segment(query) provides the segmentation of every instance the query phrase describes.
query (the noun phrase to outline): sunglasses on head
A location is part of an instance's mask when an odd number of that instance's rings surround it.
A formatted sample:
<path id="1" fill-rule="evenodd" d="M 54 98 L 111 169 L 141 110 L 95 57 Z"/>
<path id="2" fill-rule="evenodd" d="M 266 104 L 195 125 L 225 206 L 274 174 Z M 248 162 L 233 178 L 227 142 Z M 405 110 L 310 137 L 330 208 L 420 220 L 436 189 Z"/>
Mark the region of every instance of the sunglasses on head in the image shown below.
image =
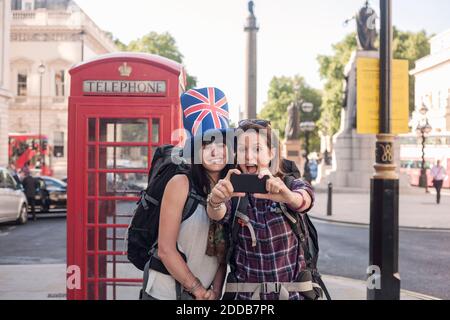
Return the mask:
<path id="1" fill-rule="evenodd" d="M 271 123 L 269 120 L 253 119 L 245 119 L 238 122 L 239 127 L 241 127 L 249 125 L 258 125 L 263 127 L 267 127 L 271 125 Z"/>

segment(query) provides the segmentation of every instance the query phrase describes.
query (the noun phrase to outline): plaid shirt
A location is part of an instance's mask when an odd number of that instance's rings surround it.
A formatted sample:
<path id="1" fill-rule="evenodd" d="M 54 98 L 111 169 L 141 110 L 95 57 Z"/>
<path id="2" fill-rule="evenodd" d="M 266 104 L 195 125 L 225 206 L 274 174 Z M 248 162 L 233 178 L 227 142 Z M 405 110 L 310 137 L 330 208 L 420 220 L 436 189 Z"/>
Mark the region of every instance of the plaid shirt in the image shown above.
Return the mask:
<path id="1" fill-rule="evenodd" d="M 252 242 L 251 235 L 247 227 L 240 227 L 237 244 L 235 250 L 234 260 L 236 268 L 235 275 L 239 282 L 261 283 L 266 282 L 295 282 L 301 271 L 305 269 L 305 261 L 302 249 L 296 236 L 292 230 L 286 217 L 282 214 L 274 212 L 272 208 L 276 207 L 276 203 L 270 200 L 256 199 L 250 194 L 247 214 L 254 229 L 257 241 L 256 247 L 252 247 Z M 311 197 L 313 201 L 310 207 L 302 213 L 308 212 L 312 208 L 314 200 L 314 193 L 312 187 L 307 183 L 297 178 L 292 184 L 291 189 L 293 191 L 306 190 Z M 261 299 L 266 300 L 278 300 L 278 294 L 261 294 Z M 251 293 L 239 293 L 236 299 L 245 300 L 251 300 Z M 228 210 L 223 222 L 229 221 L 231 214 L 231 204 L 227 203 Z M 303 298 L 297 293 L 290 293 L 289 300 L 300 300 Z"/>

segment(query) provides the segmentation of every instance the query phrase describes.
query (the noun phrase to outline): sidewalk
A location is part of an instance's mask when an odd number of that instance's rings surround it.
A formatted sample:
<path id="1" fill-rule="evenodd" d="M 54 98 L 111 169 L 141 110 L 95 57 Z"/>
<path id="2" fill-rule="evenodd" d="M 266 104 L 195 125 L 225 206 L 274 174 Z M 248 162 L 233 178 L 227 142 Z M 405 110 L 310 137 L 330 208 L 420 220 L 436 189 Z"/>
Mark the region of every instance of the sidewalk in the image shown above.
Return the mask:
<path id="1" fill-rule="evenodd" d="M 0 265 L 0 300 L 62 300 L 66 299 L 65 290 L 65 271 L 66 265 L 62 264 L 53 264 L 49 265 Z M 366 285 L 364 281 L 355 280 L 341 277 L 323 275 L 323 279 L 329 290 L 333 300 L 366 300 Z M 435 298 L 424 295 L 402 290 L 401 297 L 402 300 L 429 300 Z M 135 299 L 135 295 L 129 299 Z"/>
<path id="2" fill-rule="evenodd" d="M 430 193 L 426 194 L 423 189 L 417 189 L 414 193 L 400 194 L 399 205 L 399 227 L 433 229 L 450 229 L 450 195 L 446 189 L 441 196 L 441 202 L 438 206 L 435 201 L 436 198 L 435 191 L 430 188 Z M 342 222 L 356 224 L 369 224 L 370 218 L 370 193 L 358 193 L 356 190 L 352 191 L 339 190 L 332 195 L 332 216 L 327 216 L 327 193 L 319 190 L 316 194 L 316 198 L 315 205 L 310 214 L 310 216 L 318 219 L 336 222 Z"/>

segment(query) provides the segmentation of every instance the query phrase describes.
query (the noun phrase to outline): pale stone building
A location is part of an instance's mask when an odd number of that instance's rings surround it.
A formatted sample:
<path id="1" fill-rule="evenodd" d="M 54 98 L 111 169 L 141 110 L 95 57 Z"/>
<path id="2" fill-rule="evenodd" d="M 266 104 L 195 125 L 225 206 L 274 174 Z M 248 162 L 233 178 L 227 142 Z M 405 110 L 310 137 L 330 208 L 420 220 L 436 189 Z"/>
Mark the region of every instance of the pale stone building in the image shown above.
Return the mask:
<path id="1" fill-rule="evenodd" d="M 450 133 L 450 40 L 450 29 L 431 38 L 430 43 L 431 51 L 429 55 L 417 61 L 415 69 L 410 72 L 415 76 L 415 99 L 416 111 L 413 118 L 415 118 L 419 109 L 424 105 L 428 108 L 427 116 L 435 134 L 441 134 Z"/>
<path id="2" fill-rule="evenodd" d="M 8 103 L 11 97 L 11 93 L 9 89 L 9 45 L 10 23 L 10 0 L 0 0 L 0 166 L 7 166 L 8 162 Z"/>
<path id="3" fill-rule="evenodd" d="M 71 0 L 11 0 L 12 7 L 10 81 L 14 97 L 10 104 L 9 113 L 10 132 L 19 133 L 30 133 L 37 134 L 41 123 L 41 133 L 47 136 L 51 152 L 50 164 L 55 176 L 60 177 L 66 176 L 67 166 L 67 138 L 68 96 L 70 87 L 68 70 L 75 64 L 98 55 L 117 51 L 114 43 L 110 36 L 102 30 Z"/>

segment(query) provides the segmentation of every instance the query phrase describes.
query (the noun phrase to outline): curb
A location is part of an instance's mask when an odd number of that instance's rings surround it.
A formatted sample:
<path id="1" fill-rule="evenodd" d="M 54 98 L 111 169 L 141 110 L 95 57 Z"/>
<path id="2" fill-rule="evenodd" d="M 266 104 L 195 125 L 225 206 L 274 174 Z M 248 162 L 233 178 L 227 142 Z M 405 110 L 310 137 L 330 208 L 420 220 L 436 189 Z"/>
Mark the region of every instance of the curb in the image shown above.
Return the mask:
<path id="1" fill-rule="evenodd" d="M 400 290 L 401 294 L 416 298 L 420 300 L 444 300 L 433 296 L 420 293 L 403 289 Z M 333 278 L 340 281 L 358 283 L 364 286 L 365 286 L 365 282 L 361 280 L 355 279 L 339 276 L 332 275 L 322 274 L 323 277 L 332 278 Z"/>
<path id="2" fill-rule="evenodd" d="M 311 219 L 325 222 L 338 224 L 355 226 L 364 227 L 368 227 L 371 225 L 370 224 L 358 222 L 340 220 L 336 220 L 328 218 L 321 217 L 310 213 L 309 216 Z M 399 229 L 402 230 L 424 231 L 445 232 L 450 232 L 450 228 L 439 228 L 429 227 L 407 226 L 399 226 Z"/>

